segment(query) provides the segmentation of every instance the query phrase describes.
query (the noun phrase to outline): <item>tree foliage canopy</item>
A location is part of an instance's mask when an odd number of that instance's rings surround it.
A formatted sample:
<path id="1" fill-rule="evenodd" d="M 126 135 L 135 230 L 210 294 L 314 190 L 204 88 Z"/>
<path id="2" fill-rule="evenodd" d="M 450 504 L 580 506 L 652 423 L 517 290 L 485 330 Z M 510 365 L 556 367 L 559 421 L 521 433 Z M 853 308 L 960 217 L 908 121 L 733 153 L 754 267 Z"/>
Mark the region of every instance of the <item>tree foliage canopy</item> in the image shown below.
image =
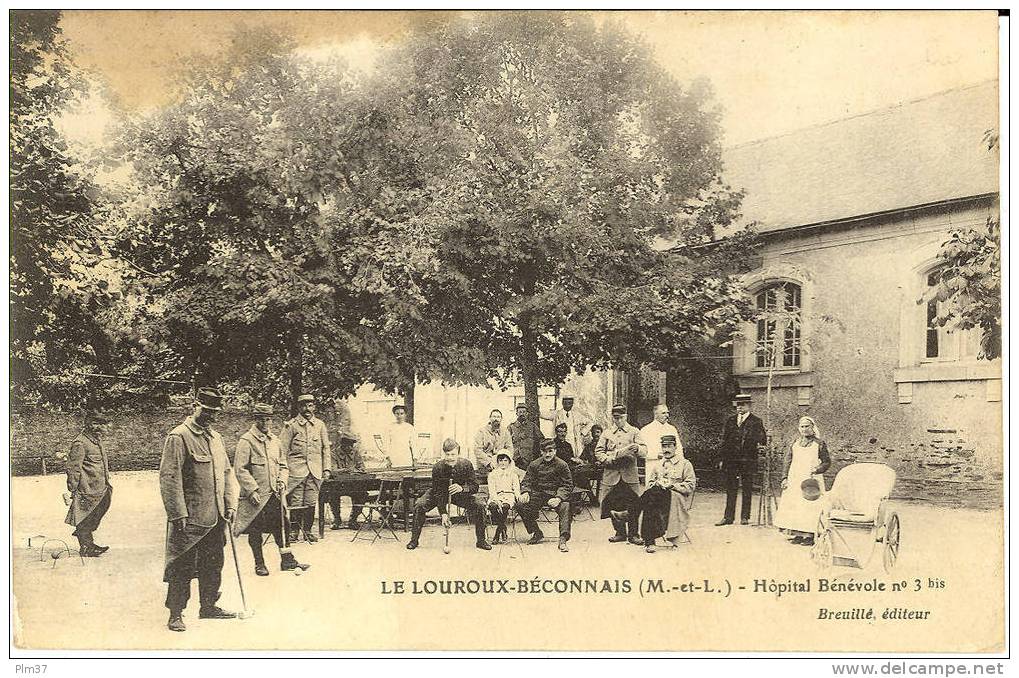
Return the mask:
<path id="1" fill-rule="evenodd" d="M 12 11 L 11 16 L 10 155 L 10 222 L 11 226 L 10 283 L 12 397 L 18 402 L 43 400 L 65 406 L 81 404 L 84 370 L 109 369 L 119 360 L 118 347 L 102 321 L 118 294 L 118 273 L 109 256 L 103 218 L 105 206 L 81 158 L 76 158 L 55 126 L 57 118 L 85 93 L 85 81 L 72 67 L 59 28 L 59 13 L 50 11 Z"/>
<path id="2" fill-rule="evenodd" d="M 478 15 L 422 27 L 389 53 L 371 77 L 356 76 L 339 62 L 304 59 L 278 34 L 240 31 L 222 56 L 188 65 L 177 101 L 155 112 L 125 119 L 109 159 L 131 169 L 132 186 L 100 214 L 88 182 L 64 154 L 47 118 L 77 91 L 59 44 L 57 18 L 18 30 L 37 30 L 39 41 L 18 34 L 14 85 L 32 86 L 45 63 L 53 91 L 39 89 L 16 108 L 25 176 L 15 187 L 25 250 L 16 256 L 24 305 L 17 322 L 36 335 L 64 319 L 89 338 L 107 338 L 110 368 L 188 382 L 231 382 L 255 397 L 284 402 L 300 389 L 337 397 L 369 381 L 391 391 L 428 380 L 474 384 L 523 378 L 534 407 L 537 384 L 558 384 L 573 371 L 648 363 L 661 367 L 713 336 L 724 338 L 746 311 L 731 267 L 748 249 L 748 233 L 720 239 L 737 217 L 741 195 L 722 184 L 718 116 L 705 83 L 682 87 L 656 63 L 647 46 L 618 27 L 563 12 Z M 88 281 L 106 259 L 115 264 L 117 299 L 98 297 Z M 60 355 L 60 338 L 22 336 L 23 353 L 41 345 L 48 359 Z M 80 287 L 62 297 L 61 273 Z"/>

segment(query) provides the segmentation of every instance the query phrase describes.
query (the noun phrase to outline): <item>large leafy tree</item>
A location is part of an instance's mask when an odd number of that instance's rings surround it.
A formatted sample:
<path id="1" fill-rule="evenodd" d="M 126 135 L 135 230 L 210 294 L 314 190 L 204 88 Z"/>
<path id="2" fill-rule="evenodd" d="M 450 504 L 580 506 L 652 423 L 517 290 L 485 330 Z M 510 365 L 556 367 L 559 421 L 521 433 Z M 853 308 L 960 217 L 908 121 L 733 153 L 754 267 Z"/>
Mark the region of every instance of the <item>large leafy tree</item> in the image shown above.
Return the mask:
<path id="1" fill-rule="evenodd" d="M 429 212 L 418 170 L 403 152 L 404 145 L 341 64 L 302 61 L 279 35 L 239 32 L 225 58 L 191 67 L 178 103 L 135 122 L 123 136 L 122 153 L 133 165 L 140 189 L 136 202 L 142 205 L 120 238 L 121 252 L 142 280 L 152 303 L 138 308 L 138 326 L 157 352 L 178 357 L 177 373 L 204 381 L 237 381 L 261 397 L 283 401 L 306 389 L 328 396 L 347 394 L 368 379 L 390 390 L 408 390 L 415 378 L 470 378 L 479 352 L 458 342 L 455 306 L 435 302 L 423 314 L 424 299 L 439 297 L 428 233 Z"/>
<path id="2" fill-rule="evenodd" d="M 119 362 L 119 347 L 104 318 L 119 293 L 120 269 L 110 258 L 103 218 L 105 207 L 82 159 L 73 155 L 55 122 L 87 92 L 86 82 L 72 67 L 59 26 L 59 12 L 15 10 L 10 15 L 11 82 L 10 87 L 10 232 L 11 394 L 16 406 L 32 400 L 65 406 L 76 406 L 93 391 L 83 373 L 114 370 Z"/>
<path id="3" fill-rule="evenodd" d="M 427 208 L 436 215 L 423 235 L 430 240 L 448 300 L 452 294 L 459 309 L 470 309 L 489 364 L 500 366 L 490 376 L 522 375 L 529 408 L 537 409 L 537 385 L 559 383 L 574 370 L 645 363 L 664 367 L 689 344 L 700 342 L 704 335 L 731 329 L 742 311 L 736 280 L 723 272 L 743 250 L 744 239 L 708 246 L 736 215 L 740 196 L 718 183 L 721 170 L 718 119 L 705 85 L 682 87 L 656 63 L 646 45 L 617 27 L 569 13 L 479 15 L 445 24 L 425 25 L 392 55 L 382 72 L 389 93 L 379 100 L 391 127 L 411 136 L 404 154 L 417 164 L 424 185 L 433 197 Z M 670 253 L 654 245 L 664 237 L 677 245 Z"/>

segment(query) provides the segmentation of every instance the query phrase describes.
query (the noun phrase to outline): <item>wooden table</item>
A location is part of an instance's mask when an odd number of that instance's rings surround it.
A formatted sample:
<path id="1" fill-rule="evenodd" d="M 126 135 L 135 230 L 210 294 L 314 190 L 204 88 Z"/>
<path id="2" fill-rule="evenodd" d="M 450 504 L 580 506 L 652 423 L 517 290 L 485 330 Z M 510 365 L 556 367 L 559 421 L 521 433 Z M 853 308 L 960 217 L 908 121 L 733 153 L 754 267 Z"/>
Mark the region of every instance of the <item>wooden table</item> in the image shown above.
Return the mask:
<path id="1" fill-rule="evenodd" d="M 417 489 L 422 483 L 431 481 L 431 468 L 427 468 L 398 468 L 359 473 L 338 473 L 322 481 L 319 492 L 318 503 L 318 529 L 320 538 L 324 537 L 325 525 L 324 507 L 331 499 L 355 493 L 377 491 L 382 480 L 400 480 L 400 488 L 402 509 L 401 514 L 404 530 L 409 530 L 413 503 L 418 496 Z"/>

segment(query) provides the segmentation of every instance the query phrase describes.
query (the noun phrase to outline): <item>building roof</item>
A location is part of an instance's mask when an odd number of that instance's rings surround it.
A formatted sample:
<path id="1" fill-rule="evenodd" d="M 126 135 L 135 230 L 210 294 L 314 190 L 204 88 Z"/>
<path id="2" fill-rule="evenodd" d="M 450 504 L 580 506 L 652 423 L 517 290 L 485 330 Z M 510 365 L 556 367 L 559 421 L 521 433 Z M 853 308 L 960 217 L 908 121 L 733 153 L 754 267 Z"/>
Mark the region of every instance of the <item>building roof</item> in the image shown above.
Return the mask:
<path id="1" fill-rule="evenodd" d="M 733 147 L 724 152 L 723 180 L 733 187 L 745 189 L 742 224 L 756 221 L 759 232 L 775 231 L 990 193 L 998 192 L 998 154 L 987 149 L 984 132 L 999 126 L 997 82 L 991 81 L 940 93 L 876 111 Z"/>

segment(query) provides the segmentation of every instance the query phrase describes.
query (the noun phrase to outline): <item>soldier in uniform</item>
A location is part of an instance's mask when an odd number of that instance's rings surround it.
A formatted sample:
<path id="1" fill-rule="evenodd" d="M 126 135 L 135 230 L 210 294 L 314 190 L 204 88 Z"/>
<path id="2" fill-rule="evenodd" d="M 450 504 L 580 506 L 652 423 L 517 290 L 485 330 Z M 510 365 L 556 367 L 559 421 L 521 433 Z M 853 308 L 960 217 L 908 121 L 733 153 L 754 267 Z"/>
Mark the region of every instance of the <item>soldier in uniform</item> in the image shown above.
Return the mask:
<path id="1" fill-rule="evenodd" d="M 163 581 L 169 585 L 165 605 L 170 610 L 168 629 L 180 632 L 185 630 L 182 613 L 190 598 L 192 578 L 198 577 L 200 602 L 199 617 L 205 619 L 224 619 L 237 617 L 235 613 L 225 611 L 216 604 L 219 598 L 227 530 L 235 515 L 240 491 L 221 437 L 211 426 L 222 407 L 223 396 L 215 388 L 202 388 L 198 391 L 193 414 L 169 433 L 165 442 L 159 469 L 160 489 L 168 523 Z"/>
<path id="2" fill-rule="evenodd" d="M 349 473 L 366 473 L 364 461 L 356 446 L 359 441 L 358 435 L 345 430 L 338 433 L 339 440 L 332 451 L 332 474 Z M 358 529 L 359 524 L 358 520 L 368 499 L 368 492 L 363 490 L 350 490 L 347 495 L 351 498 L 352 505 L 348 525 L 349 529 Z M 341 517 L 341 495 L 336 494 L 330 498 L 330 505 L 333 515 L 332 530 L 338 530 L 342 528 Z"/>
<path id="3" fill-rule="evenodd" d="M 83 432 L 72 443 L 66 466 L 67 486 L 70 496 L 70 504 L 65 522 L 75 528 L 73 534 L 78 540 L 81 555 L 85 557 L 97 557 L 107 551 L 109 547 L 96 544 L 93 535 L 111 504 L 112 490 L 109 480 L 109 464 L 101 439 L 110 420 L 104 415 L 93 410 L 86 414 Z"/>
<path id="4" fill-rule="evenodd" d="M 637 458 L 646 457 L 647 447 L 638 430 L 626 421 L 626 407 L 617 403 L 611 410 L 613 423 L 601 438 L 595 451 L 596 458 L 604 466 L 603 476 L 599 491 L 599 500 L 602 506 L 602 518 L 610 517 L 616 533 L 608 540 L 613 543 L 626 542 L 639 545 L 644 544 L 639 536 L 637 502 L 640 492 Z"/>
<path id="5" fill-rule="evenodd" d="M 236 519 L 233 525 L 234 535 L 247 534 L 255 563 L 255 571 L 258 576 L 268 576 L 269 572 L 264 561 L 262 533 L 271 533 L 281 553 L 281 572 L 297 569 L 306 570 L 311 566 L 297 561 L 283 540 L 283 508 L 280 501 L 284 495 L 289 473 L 286 458 L 282 456 L 278 439 L 271 430 L 273 410 L 271 405 L 258 403 L 252 409 L 253 425 L 238 441 L 234 458 L 234 466 L 240 487 L 240 500 Z"/>
<path id="6" fill-rule="evenodd" d="M 307 541 L 312 544 L 319 540 L 312 530 L 322 480 L 329 472 L 330 444 L 325 424 L 315 416 L 315 397 L 304 393 L 297 398 L 298 414 L 285 424 L 281 434 L 281 450 L 286 457 L 289 470 L 288 493 L 287 499 L 293 513 L 297 513 Z M 296 527 L 291 526 L 290 533 L 291 541 L 296 541 L 298 536 Z"/>

